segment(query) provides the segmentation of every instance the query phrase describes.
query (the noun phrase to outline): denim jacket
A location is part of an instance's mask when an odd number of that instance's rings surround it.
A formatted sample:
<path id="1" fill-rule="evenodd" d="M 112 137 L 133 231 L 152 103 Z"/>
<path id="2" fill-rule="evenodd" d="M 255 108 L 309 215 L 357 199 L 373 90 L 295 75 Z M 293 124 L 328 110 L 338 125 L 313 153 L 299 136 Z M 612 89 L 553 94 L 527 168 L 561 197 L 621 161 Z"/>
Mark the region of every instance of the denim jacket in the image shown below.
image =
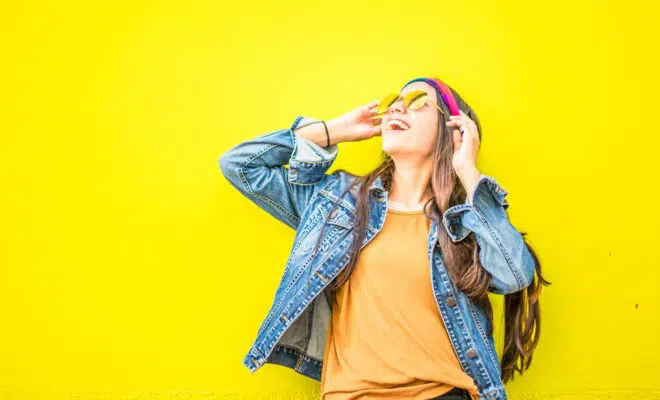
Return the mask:
<path id="1" fill-rule="evenodd" d="M 290 128 L 273 131 L 235 145 L 219 157 L 219 165 L 224 176 L 237 190 L 269 214 L 296 230 L 293 245 L 271 306 L 242 362 L 253 373 L 266 363 L 283 365 L 320 382 L 327 330 L 331 319 L 331 299 L 328 285 L 347 264 L 355 221 L 356 193 L 339 197 L 355 177 L 340 171 L 330 174 L 325 174 L 339 153 L 337 143 L 325 148 L 295 134 L 294 129 L 316 122 L 313 118 L 298 116 Z M 511 225 L 506 212 L 506 192 L 492 177 L 482 174 L 472 194 L 472 202 L 452 206 L 432 222 L 427 245 L 432 286 L 439 312 L 461 366 L 473 379 L 479 390 L 481 399 L 506 399 L 507 395 L 501 379 L 501 370 L 492 335 L 488 335 L 488 322 L 485 314 L 455 286 L 449 278 L 437 240 L 439 229 L 444 229 L 453 242 L 460 242 L 471 232 L 475 232 L 481 265 L 492 277 L 489 292 L 505 294 L 522 290 L 532 282 L 534 271 L 533 259 L 518 230 Z M 386 217 L 388 192 L 378 177 L 370 187 L 370 212 L 366 234 L 362 248 L 378 234 Z M 315 252 L 317 238 L 321 242 Z M 324 223 L 328 224 L 322 233 L 321 228 Z M 339 206 L 331 210 L 336 201 Z"/>

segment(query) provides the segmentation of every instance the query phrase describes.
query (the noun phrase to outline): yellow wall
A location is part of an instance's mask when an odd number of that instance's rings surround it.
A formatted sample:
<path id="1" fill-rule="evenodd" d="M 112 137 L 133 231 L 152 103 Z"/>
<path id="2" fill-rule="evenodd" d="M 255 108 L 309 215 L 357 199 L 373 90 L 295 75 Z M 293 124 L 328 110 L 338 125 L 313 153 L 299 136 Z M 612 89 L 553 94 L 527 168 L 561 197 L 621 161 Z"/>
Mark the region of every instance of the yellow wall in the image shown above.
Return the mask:
<path id="1" fill-rule="evenodd" d="M 236 2 L 229 8 L 220 2 L 7 1 L 0 12 L 1 46 L 0 154 L 2 186 L 0 201 L 0 399 L 176 399 L 261 398 L 302 399 L 318 397 L 318 383 L 279 366 L 266 366 L 252 376 L 241 363 L 271 302 L 295 233 L 240 196 L 220 174 L 217 156 L 238 142 L 289 125 L 298 114 L 327 119 L 395 90 L 414 76 L 439 75 L 457 89 L 475 107 L 485 128 L 479 166 L 508 189 L 512 221 L 539 251 L 546 276 L 554 284 L 544 290 L 542 339 L 530 370 L 507 386 L 512 399 L 660 398 L 658 260 L 658 89 L 658 2 L 557 1 L 552 3 L 467 1 L 295 3 Z M 381 139 L 340 145 L 340 158 L 334 166 L 364 172 L 377 161 Z M 492 297 L 499 313 L 502 298 Z"/>

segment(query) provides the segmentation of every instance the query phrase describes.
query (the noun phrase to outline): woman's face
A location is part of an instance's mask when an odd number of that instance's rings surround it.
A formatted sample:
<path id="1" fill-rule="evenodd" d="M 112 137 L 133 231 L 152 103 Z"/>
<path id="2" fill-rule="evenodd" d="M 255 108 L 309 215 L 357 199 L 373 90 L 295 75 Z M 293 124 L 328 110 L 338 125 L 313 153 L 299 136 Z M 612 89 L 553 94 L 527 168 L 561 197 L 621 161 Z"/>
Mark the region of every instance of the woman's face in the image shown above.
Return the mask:
<path id="1" fill-rule="evenodd" d="M 388 109 L 383 118 L 381 131 L 382 141 L 382 149 L 395 159 L 397 155 L 416 155 L 423 159 L 432 153 L 438 129 L 438 109 L 428 101 L 424 106 L 417 110 L 409 110 L 403 105 L 403 101 L 399 100 Z M 417 90 L 424 90 L 429 95 L 429 99 L 437 103 L 437 95 L 433 87 L 425 82 L 417 81 L 406 86 L 399 92 L 402 97 L 409 92 Z M 402 120 L 409 128 L 401 131 L 389 124 L 395 119 Z"/>

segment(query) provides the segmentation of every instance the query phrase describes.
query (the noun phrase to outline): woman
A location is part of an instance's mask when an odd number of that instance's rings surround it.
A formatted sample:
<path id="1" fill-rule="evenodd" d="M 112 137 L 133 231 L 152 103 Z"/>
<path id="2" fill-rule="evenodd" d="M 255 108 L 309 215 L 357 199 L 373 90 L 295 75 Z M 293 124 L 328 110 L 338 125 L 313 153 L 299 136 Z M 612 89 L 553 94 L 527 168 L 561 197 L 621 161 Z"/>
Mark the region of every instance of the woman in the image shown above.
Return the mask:
<path id="1" fill-rule="evenodd" d="M 481 174 L 475 165 L 482 133 L 475 113 L 454 90 L 437 78 L 419 78 L 408 81 L 401 91 L 379 102 L 372 102 L 326 122 L 299 116 L 289 129 L 277 130 L 239 144 L 219 158 L 223 173 L 238 190 L 270 214 L 297 230 L 294 244 L 270 311 L 243 363 L 253 372 L 265 363 L 284 365 L 321 382 L 322 399 L 507 399 L 503 384 L 513 377 L 513 373 L 528 368 L 539 338 L 540 318 L 539 297 L 541 285 L 551 283 L 542 278 L 539 260 L 520 232 L 508 221 L 506 192 L 492 177 Z M 372 172 L 360 177 L 343 170 L 325 174 L 337 155 L 337 143 L 367 139 L 382 135 L 383 160 Z M 505 345 L 500 363 L 494 346 L 492 309 L 487 293 L 505 294 Z"/>

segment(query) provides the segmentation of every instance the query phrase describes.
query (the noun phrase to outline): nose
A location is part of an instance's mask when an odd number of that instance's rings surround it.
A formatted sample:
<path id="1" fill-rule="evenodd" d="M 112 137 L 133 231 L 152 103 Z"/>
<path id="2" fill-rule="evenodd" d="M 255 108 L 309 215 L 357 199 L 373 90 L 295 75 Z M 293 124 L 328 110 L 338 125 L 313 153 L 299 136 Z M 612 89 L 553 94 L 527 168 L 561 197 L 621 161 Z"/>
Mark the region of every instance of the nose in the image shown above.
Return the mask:
<path id="1" fill-rule="evenodd" d="M 405 113 L 406 109 L 401 98 L 399 98 L 390 106 L 389 111 L 392 115 L 396 111 L 400 113 Z"/>

